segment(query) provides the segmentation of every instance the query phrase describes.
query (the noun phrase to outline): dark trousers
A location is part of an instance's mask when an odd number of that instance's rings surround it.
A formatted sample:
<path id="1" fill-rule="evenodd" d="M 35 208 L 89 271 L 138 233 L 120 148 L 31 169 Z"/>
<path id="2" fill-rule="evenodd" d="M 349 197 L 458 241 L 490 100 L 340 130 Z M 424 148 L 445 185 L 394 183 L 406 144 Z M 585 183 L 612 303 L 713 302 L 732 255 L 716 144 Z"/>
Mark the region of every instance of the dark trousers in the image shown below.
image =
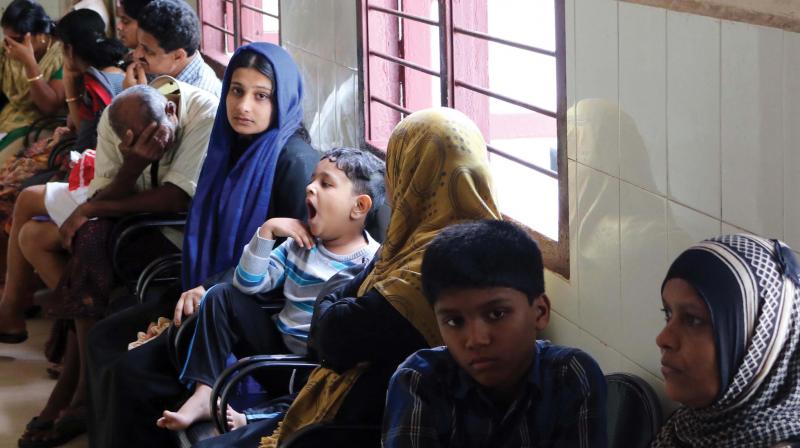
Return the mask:
<path id="1" fill-rule="evenodd" d="M 181 380 L 185 383 L 189 381 L 195 381 L 212 386 L 226 366 L 226 360 L 232 352 L 237 358 L 259 354 L 278 354 L 289 353 L 283 342 L 280 334 L 268 313 L 262 309 L 255 297 L 241 293 L 232 284 L 225 283 L 215 285 L 208 290 L 198 310 L 195 330 L 181 375 Z"/>
<path id="2" fill-rule="evenodd" d="M 175 286 L 174 290 L 164 295 L 162 299 L 129 308 L 103 319 L 94 326 L 89 335 L 87 363 L 89 403 L 89 433 L 90 445 L 94 448 L 157 446 L 173 446 L 175 438 L 171 431 L 158 428 L 155 423 L 165 409 L 174 407 L 187 393 L 187 389 L 177 381 L 177 374 L 168 354 L 166 333 L 131 351 L 127 351 L 127 344 L 134 340 L 137 332 L 145 330 L 149 322 L 155 321 L 159 316 L 172 317 L 179 289 Z"/>
<path id="3" fill-rule="evenodd" d="M 203 440 L 192 445 L 193 448 L 222 448 L 226 447 L 247 448 L 258 447 L 262 437 L 271 435 L 277 427 L 280 419 L 267 419 L 246 425 L 234 431 L 215 437 Z"/>
<path id="4" fill-rule="evenodd" d="M 165 294 L 162 299 L 127 309 L 100 321 L 90 332 L 88 358 L 90 413 L 89 435 L 92 448 L 158 446 L 174 446 L 176 438 L 174 432 L 157 427 L 155 423 L 165 409 L 177 409 L 192 391 L 179 381 L 179 374 L 171 361 L 166 332 L 157 338 L 131 351 L 127 351 L 127 344 L 151 322 L 162 316 L 172 318 L 180 292 L 177 287 Z M 255 298 L 242 294 L 230 284 L 219 284 L 209 289 L 200 307 L 196 328 L 185 369 L 184 379 L 211 385 L 224 368 L 227 356 L 232 352 L 239 357 L 257 354 L 288 353 L 274 324 L 266 312 L 259 307 Z"/>

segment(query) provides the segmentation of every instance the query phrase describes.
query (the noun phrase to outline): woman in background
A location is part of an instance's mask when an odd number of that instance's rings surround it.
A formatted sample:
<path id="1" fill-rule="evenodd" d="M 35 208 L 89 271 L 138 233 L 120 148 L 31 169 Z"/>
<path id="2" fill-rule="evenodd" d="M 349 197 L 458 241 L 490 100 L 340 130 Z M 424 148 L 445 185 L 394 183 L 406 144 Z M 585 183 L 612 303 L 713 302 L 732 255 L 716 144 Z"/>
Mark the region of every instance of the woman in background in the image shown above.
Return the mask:
<path id="1" fill-rule="evenodd" d="M 73 148 L 81 152 L 95 147 L 97 138 L 97 124 L 103 111 L 115 95 L 121 91 L 124 74 L 120 67 L 126 49 L 119 41 L 105 37 L 105 25 L 99 14 L 90 9 L 80 9 L 67 14 L 56 24 L 55 35 L 63 42 L 64 58 L 64 82 L 69 110 L 69 122 L 75 129 L 76 138 Z M 73 330 L 64 336 L 67 338 L 64 367 L 47 403 L 41 413 L 31 421 L 19 442 L 22 447 L 57 446 L 85 431 L 85 386 L 80 380 L 80 359 Z M 23 342 L 27 337 L 23 312 L 29 302 L 32 288 L 36 279 L 33 269 L 23 256 L 19 245 L 20 228 L 36 215 L 45 215 L 44 198 L 45 186 L 39 185 L 27 189 L 17 198 L 7 253 L 7 281 L 0 304 L 0 342 Z M 47 165 L 37 157 L 26 153 L 9 164 L 17 171 L 29 170 L 30 176 Z M 12 171 L 5 171 L 6 200 L 16 196 L 19 186 L 9 183 Z M 59 279 L 44 272 L 38 272 L 49 288 L 55 288 Z"/>
<path id="2" fill-rule="evenodd" d="M 53 35 L 54 23 L 40 5 L 30 0 L 14 0 L 8 6 L 0 19 L 3 32 L 3 44 L 0 50 L 0 92 L 4 98 L 0 103 L 6 102 L 0 110 L 0 163 L 20 149 L 29 125 L 41 117 L 54 115 L 63 107 L 65 95 L 62 80 L 62 52 L 61 45 Z"/>
<path id="3" fill-rule="evenodd" d="M 684 405 L 668 419 L 654 443 L 653 447 L 752 447 L 795 446 L 800 443 L 800 285 L 800 267 L 791 249 L 783 243 L 754 236 L 737 234 L 706 240 L 684 251 L 673 263 L 662 286 L 662 295 L 666 324 L 656 341 L 661 350 L 666 396 Z"/>
<path id="4" fill-rule="evenodd" d="M 0 342 L 10 343 L 22 342 L 26 339 L 24 311 L 30 304 L 31 289 L 35 281 L 33 270 L 23 257 L 19 247 L 19 228 L 34 216 L 47 214 L 44 208 L 44 185 L 32 186 L 21 195 L 22 183 L 47 168 L 50 150 L 58 139 L 75 133 L 75 142 L 71 148 L 81 152 L 95 147 L 97 138 L 97 123 L 102 112 L 116 94 L 121 91 L 124 73 L 119 67 L 126 52 L 125 48 L 118 40 L 105 37 L 104 24 L 100 16 L 92 10 L 82 9 L 67 14 L 58 23 L 54 33 L 63 44 L 64 58 L 64 87 L 67 94 L 70 128 L 60 128 L 52 139 L 44 139 L 35 143 L 18 156 L 7 160 L 0 171 L 0 219 L 4 225 L 0 239 L 5 240 L 5 229 L 9 230 L 8 249 L 4 255 L 8 270 L 7 282 L 0 301 Z M 45 283 L 52 288 L 58 279 L 44 278 Z M 12 224 L 12 209 L 15 213 Z"/>

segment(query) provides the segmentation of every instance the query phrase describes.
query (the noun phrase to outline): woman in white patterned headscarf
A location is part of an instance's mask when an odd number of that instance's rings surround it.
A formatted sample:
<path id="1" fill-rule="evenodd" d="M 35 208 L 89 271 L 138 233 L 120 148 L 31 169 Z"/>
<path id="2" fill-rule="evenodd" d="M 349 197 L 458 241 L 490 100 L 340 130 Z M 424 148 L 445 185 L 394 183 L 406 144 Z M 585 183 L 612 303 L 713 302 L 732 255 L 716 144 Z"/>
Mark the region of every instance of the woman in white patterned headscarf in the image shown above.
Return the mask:
<path id="1" fill-rule="evenodd" d="M 662 366 L 667 396 L 684 405 L 670 417 L 654 442 L 653 447 L 769 447 L 784 442 L 800 442 L 800 287 L 798 263 L 789 247 L 778 241 L 747 235 L 729 235 L 706 240 L 686 250 L 672 263 L 662 287 L 666 326 L 656 339 L 662 353 Z"/>

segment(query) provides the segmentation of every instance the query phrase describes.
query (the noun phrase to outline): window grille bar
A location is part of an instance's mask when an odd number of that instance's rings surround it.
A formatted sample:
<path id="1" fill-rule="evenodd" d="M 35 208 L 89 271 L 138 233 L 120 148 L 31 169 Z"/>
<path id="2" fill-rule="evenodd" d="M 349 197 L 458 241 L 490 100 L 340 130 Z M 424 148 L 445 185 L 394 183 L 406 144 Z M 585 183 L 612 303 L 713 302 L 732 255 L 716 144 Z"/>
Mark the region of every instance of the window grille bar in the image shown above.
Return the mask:
<path id="1" fill-rule="evenodd" d="M 203 25 L 211 28 L 221 32 L 227 35 L 234 36 L 234 33 L 226 29 L 208 22 L 204 21 L 203 20 Z"/>
<path id="2" fill-rule="evenodd" d="M 399 58 L 374 50 L 370 50 L 369 55 L 378 57 L 385 60 L 425 73 L 429 75 L 439 77 L 440 73 L 436 71 L 432 70 L 428 68 L 403 59 Z"/>
<path id="3" fill-rule="evenodd" d="M 371 94 L 370 99 L 387 107 L 396 111 L 404 114 L 409 115 L 413 113 L 413 111 L 401 106 Z"/>
<path id="4" fill-rule="evenodd" d="M 502 157 L 536 171 L 551 178 L 558 179 L 558 173 L 549 169 L 541 167 L 532 163 L 510 154 L 497 148 L 487 144 L 487 149 L 490 153 L 495 154 Z"/>
<path id="5" fill-rule="evenodd" d="M 382 7 L 374 5 L 368 5 L 368 10 L 372 10 L 382 12 L 390 15 L 407 19 L 426 24 L 433 26 L 439 26 L 439 22 L 435 20 L 412 14 L 411 14 L 396 10 Z"/>
<path id="6" fill-rule="evenodd" d="M 524 50 L 537 53 L 548 56 L 556 57 L 556 52 L 529 45 L 501 38 L 480 32 L 456 26 L 454 26 L 454 31 L 458 33 L 481 39 Z"/>
<path id="7" fill-rule="evenodd" d="M 509 97 L 475 85 L 458 80 L 455 80 L 455 85 L 500 100 L 510 103 L 517 106 L 555 119 L 557 117 L 556 113 L 533 105 L 526 102 Z"/>
<path id="8" fill-rule="evenodd" d="M 243 3 L 242 2 L 241 7 L 241 8 L 246 9 L 257 12 L 263 15 L 271 17 L 277 20 L 279 20 L 279 16 L 270 12 L 267 11 L 254 6 Z"/>

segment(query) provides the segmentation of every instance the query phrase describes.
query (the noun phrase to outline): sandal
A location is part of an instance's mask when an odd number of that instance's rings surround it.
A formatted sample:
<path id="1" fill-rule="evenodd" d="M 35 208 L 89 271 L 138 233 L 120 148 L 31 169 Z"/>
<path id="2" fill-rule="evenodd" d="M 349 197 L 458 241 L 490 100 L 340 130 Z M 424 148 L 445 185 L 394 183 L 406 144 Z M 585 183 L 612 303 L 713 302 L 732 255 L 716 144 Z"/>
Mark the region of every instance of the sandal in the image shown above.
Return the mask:
<path id="1" fill-rule="evenodd" d="M 74 408 L 69 408 L 62 412 L 62 416 L 50 423 L 50 429 L 41 431 L 27 438 L 21 438 L 18 443 L 19 448 L 49 448 L 63 445 L 87 431 L 86 411 L 86 407 L 76 407 Z"/>
<path id="2" fill-rule="evenodd" d="M 28 331 L 23 331 L 19 333 L 12 333 L 0 332 L 0 343 L 17 344 L 24 342 L 28 339 Z"/>
<path id="3" fill-rule="evenodd" d="M 29 443 L 53 428 L 54 422 L 53 420 L 44 420 L 37 416 L 32 418 L 26 425 L 25 431 L 18 441 L 20 447 L 26 446 Z"/>

